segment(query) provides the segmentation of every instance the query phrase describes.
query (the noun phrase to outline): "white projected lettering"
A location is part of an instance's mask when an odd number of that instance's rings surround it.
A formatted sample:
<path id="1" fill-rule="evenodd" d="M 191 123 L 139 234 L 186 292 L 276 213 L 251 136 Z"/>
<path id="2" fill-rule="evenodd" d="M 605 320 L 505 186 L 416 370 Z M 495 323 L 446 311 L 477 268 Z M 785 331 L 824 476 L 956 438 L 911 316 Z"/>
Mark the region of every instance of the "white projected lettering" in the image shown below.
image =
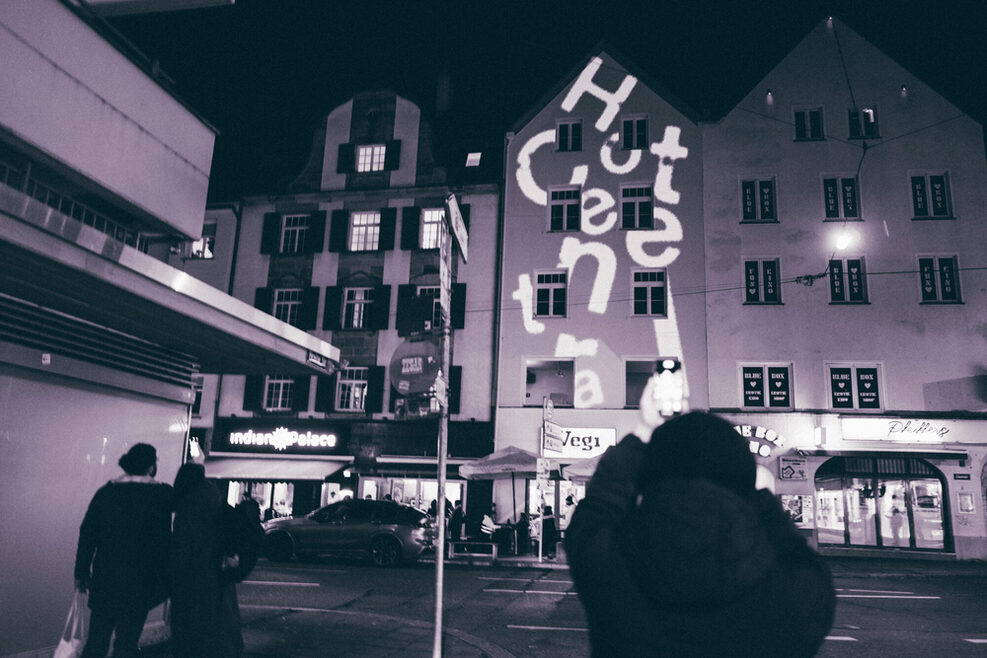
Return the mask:
<path id="1" fill-rule="evenodd" d="M 681 194 L 672 186 L 676 162 L 688 158 L 689 149 L 681 144 L 681 127 L 666 125 L 660 142 L 651 142 L 648 148 L 621 149 L 621 132 L 610 132 L 599 149 L 599 164 L 609 175 L 624 176 L 636 173 L 632 185 L 641 181 L 643 166 L 645 179 L 653 178 L 652 228 L 625 230 L 624 245 L 627 255 L 638 267 L 666 268 L 682 254 L 676 245 L 683 240 L 683 226 L 670 206 L 679 205 Z M 564 112 L 571 113 L 579 106 L 582 112 L 600 112 L 593 126 L 599 134 L 608 132 L 636 87 L 638 79 L 626 74 L 614 90 L 615 81 L 597 82 L 603 59 L 595 56 L 579 74 L 559 106 Z M 613 247 L 601 241 L 584 241 L 567 233 L 559 247 L 558 267 L 568 270 L 568 282 L 585 280 L 588 270 L 580 269 L 578 278 L 575 272 L 577 261 L 589 256 L 595 263 L 587 311 L 604 316 L 613 297 L 618 262 Z M 598 238 L 617 230 L 621 208 L 610 189 L 587 187 L 592 163 L 584 162 L 573 166 L 567 185 L 580 188 L 580 233 L 585 237 Z M 532 162 L 540 148 L 555 146 L 555 130 L 544 130 L 529 138 L 519 149 L 515 177 L 523 196 L 539 207 L 546 208 L 548 204 L 548 185 L 564 185 L 564 178 L 557 176 L 539 186 Z M 668 290 L 666 317 L 653 319 L 657 354 L 682 358 L 682 347 L 674 311 L 673 297 Z M 574 375 L 574 407 L 585 408 L 605 403 L 603 386 L 597 371 L 581 366 Z M 530 334 L 543 334 L 547 324 L 535 318 L 533 276 L 526 273 L 518 276 L 518 285 L 511 298 L 519 302 L 525 331 Z M 554 356 L 568 358 L 597 358 L 601 345 L 598 339 L 559 332 Z M 539 221 L 546 221 L 545 214 L 538 214 Z"/>

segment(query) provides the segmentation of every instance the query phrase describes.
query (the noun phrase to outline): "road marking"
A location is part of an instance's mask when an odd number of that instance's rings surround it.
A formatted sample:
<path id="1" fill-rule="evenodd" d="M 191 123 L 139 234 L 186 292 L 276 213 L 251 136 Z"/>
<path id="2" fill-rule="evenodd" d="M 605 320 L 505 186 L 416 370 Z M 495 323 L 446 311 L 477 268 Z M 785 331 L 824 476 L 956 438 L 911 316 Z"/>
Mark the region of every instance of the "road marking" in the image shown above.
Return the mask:
<path id="1" fill-rule="evenodd" d="M 965 639 L 965 641 L 975 644 L 987 644 L 987 639 Z"/>
<path id="2" fill-rule="evenodd" d="M 855 638 L 847 636 L 826 636 L 824 640 L 835 641 L 839 641 L 856 642 L 859 641 Z"/>
<path id="3" fill-rule="evenodd" d="M 486 588 L 482 592 L 497 593 L 533 594 L 557 595 L 566 596 L 578 596 L 576 592 L 557 591 L 537 590 L 518 590 L 510 589 Z"/>
<path id="4" fill-rule="evenodd" d="M 898 591 L 882 590 L 860 589 L 852 589 L 836 588 L 837 592 L 851 592 L 874 593 L 891 594 L 895 594 L 910 595 L 915 593 L 911 591 Z"/>
<path id="5" fill-rule="evenodd" d="M 942 598 L 938 596 L 904 595 L 887 595 L 865 594 L 836 594 L 837 598 L 879 599 L 899 599 L 922 600 L 939 600 Z"/>
<path id="6" fill-rule="evenodd" d="M 541 626 L 520 625 L 508 624 L 506 628 L 523 630 L 546 631 L 559 631 L 582 632 L 588 632 L 588 628 L 572 627 L 563 627 Z"/>
<path id="7" fill-rule="evenodd" d="M 241 582 L 243 584 L 273 586 L 306 587 L 320 587 L 321 583 L 300 582 L 280 581 L 266 581 L 246 580 Z"/>
<path id="8" fill-rule="evenodd" d="M 498 581 L 502 582 L 506 581 L 515 582 L 532 582 L 545 583 L 566 584 L 570 585 L 574 582 L 570 580 L 564 580 L 542 579 L 538 580 L 530 578 L 512 578 L 490 577 L 483 577 L 481 576 L 476 579 L 487 581 Z"/>

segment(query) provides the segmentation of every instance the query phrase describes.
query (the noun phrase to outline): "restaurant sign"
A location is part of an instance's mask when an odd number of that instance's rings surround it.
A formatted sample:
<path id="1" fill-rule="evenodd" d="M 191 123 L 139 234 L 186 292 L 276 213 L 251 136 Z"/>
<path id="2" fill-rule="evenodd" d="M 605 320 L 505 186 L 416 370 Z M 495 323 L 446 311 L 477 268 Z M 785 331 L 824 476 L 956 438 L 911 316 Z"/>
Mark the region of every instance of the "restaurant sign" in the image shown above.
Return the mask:
<path id="1" fill-rule="evenodd" d="M 958 440 L 956 436 L 960 421 L 934 419 L 936 420 L 901 418 L 841 418 L 844 438 L 854 440 L 874 440 L 911 443 L 933 443 L 954 442 Z"/>
<path id="2" fill-rule="evenodd" d="M 260 423 L 242 424 L 218 423 L 212 441 L 211 452 L 230 452 L 270 454 L 339 455 L 347 455 L 347 437 L 340 431 L 344 428 L 323 425 L 310 427 L 276 424 L 269 426 Z"/>

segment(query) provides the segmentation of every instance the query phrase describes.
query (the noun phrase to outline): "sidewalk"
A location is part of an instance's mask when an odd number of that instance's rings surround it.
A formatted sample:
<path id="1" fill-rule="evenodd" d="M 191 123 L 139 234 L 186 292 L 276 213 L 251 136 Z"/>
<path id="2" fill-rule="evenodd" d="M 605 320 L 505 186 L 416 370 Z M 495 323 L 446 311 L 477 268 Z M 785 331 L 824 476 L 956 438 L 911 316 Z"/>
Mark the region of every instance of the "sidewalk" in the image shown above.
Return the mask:
<path id="1" fill-rule="evenodd" d="M 245 647 L 244 658 L 256 658 L 278 656 L 357 656 L 414 658 L 431 656 L 435 630 L 430 622 L 373 613 L 338 610 L 242 605 L 241 612 Z M 952 577 L 970 577 L 987 578 L 987 561 L 951 561 L 843 556 L 825 556 L 835 578 Z M 443 635 L 443 656 L 454 658 L 474 657 L 511 658 L 513 654 L 498 645 L 455 629 L 445 628 Z M 568 570 L 562 552 L 555 560 L 539 560 L 537 556 L 511 556 L 457 558 L 444 563 L 450 568 L 477 566 L 508 569 L 550 570 Z M 167 646 L 167 628 L 161 626 L 145 628 L 143 656 L 159 658 L 172 658 Z"/>

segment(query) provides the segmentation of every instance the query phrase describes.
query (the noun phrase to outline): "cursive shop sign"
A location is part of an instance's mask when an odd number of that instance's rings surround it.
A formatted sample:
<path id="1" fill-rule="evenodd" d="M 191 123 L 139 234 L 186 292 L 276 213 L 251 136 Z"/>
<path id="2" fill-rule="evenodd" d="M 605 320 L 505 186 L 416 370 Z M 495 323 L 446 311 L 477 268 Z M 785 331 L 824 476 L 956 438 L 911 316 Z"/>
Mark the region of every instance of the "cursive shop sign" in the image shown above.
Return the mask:
<path id="1" fill-rule="evenodd" d="M 844 437 L 848 439 L 863 440 L 876 440 L 911 443 L 942 443 L 956 440 L 956 421 L 943 420 L 910 419 L 894 418 L 843 418 L 842 422 Z"/>

